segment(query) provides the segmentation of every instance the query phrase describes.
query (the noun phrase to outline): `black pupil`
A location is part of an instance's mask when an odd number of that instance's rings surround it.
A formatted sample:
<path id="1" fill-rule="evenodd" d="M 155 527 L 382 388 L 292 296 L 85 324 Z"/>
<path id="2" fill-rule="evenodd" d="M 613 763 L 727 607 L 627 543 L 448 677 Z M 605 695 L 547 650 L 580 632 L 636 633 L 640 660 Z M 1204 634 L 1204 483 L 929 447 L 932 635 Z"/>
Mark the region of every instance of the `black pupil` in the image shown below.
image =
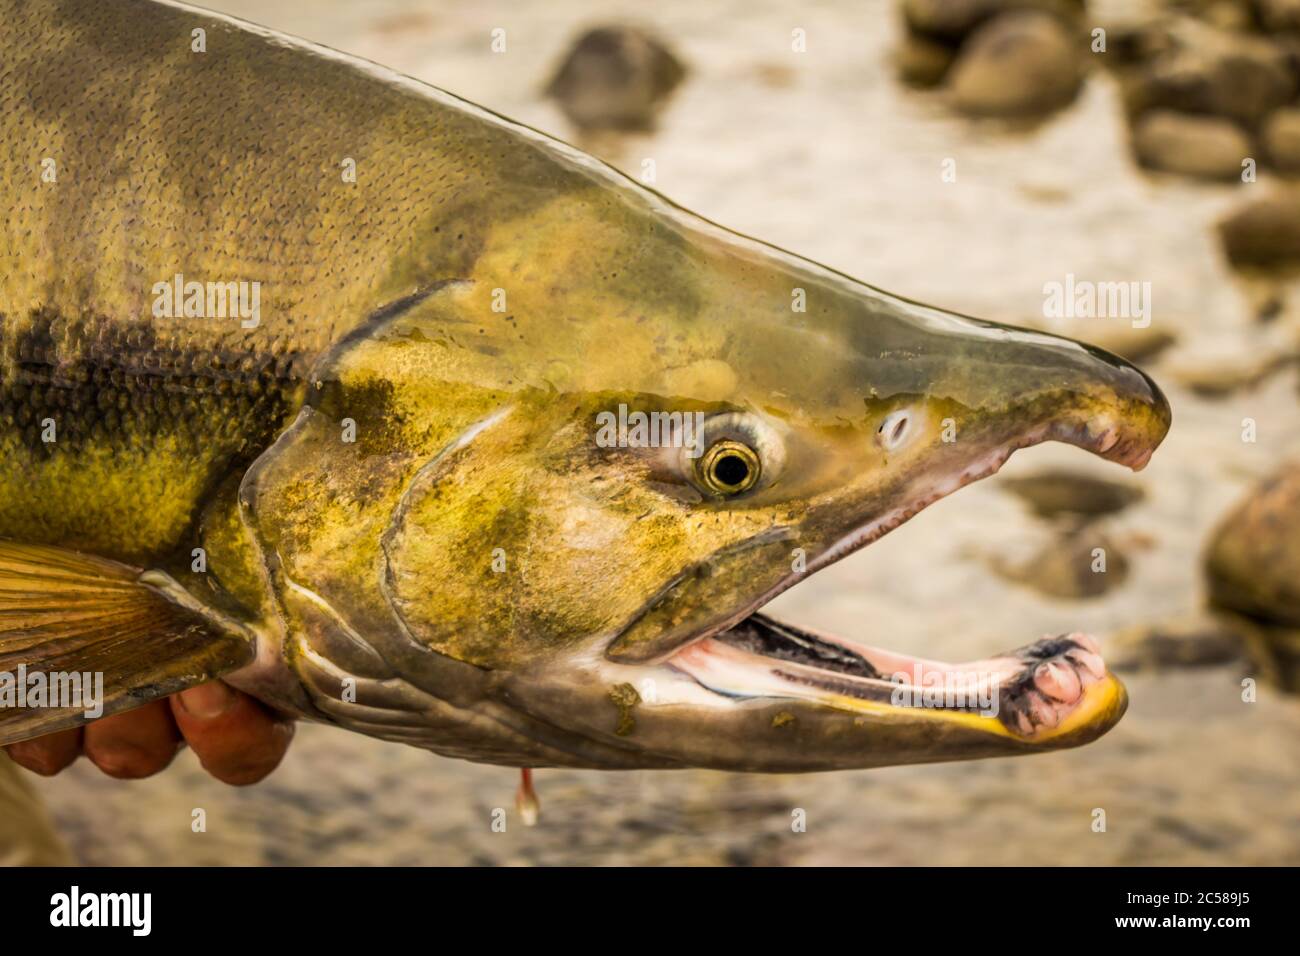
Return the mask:
<path id="1" fill-rule="evenodd" d="M 750 474 L 750 467 L 743 458 L 735 454 L 725 454 L 716 461 L 714 467 L 714 474 L 719 483 L 734 487 L 743 484 Z"/>

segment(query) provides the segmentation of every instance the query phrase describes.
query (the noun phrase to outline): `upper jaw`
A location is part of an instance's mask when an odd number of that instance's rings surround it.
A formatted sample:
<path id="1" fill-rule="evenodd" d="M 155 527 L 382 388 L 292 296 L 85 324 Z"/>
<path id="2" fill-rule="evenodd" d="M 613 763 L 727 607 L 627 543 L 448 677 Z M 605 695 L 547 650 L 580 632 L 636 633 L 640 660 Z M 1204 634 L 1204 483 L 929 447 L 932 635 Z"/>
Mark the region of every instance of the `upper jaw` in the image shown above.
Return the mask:
<path id="1" fill-rule="evenodd" d="M 1134 471 L 1141 471 L 1150 460 L 1163 437 L 1167 423 L 1153 440 L 1152 436 L 1139 427 L 1102 417 L 1088 420 L 1063 419 L 1042 427 L 1037 441 L 1054 440 L 1068 443 L 1092 452 L 1105 459 L 1128 467 Z"/>

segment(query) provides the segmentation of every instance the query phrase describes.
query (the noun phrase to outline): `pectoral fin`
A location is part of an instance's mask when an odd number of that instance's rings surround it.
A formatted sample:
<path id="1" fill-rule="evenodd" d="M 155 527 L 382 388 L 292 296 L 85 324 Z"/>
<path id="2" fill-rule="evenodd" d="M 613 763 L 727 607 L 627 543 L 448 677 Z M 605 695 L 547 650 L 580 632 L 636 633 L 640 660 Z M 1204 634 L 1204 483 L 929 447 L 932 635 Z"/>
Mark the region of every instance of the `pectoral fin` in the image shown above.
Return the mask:
<path id="1" fill-rule="evenodd" d="M 210 680 L 250 662 L 256 651 L 251 637 L 167 596 L 168 577 L 157 572 L 144 572 L 113 561 L 59 548 L 0 541 L 0 746 L 64 729 L 138 706 Z"/>

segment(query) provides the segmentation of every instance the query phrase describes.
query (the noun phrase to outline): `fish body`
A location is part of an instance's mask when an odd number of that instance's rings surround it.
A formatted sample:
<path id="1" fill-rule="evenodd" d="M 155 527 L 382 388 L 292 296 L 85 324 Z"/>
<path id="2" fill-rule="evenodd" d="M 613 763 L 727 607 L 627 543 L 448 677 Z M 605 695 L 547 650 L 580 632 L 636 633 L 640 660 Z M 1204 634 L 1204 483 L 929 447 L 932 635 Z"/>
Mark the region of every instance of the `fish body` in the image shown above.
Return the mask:
<path id="1" fill-rule="evenodd" d="M 814 770 L 1031 752 L 1093 740 L 1123 714 L 1125 695 L 1084 636 L 1063 637 L 968 666 L 938 665 L 777 623 L 755 612 L 779 592 L 900 524 L 931 501 L 992 472 L 1017 448 L 1055 438 L 1141 468 L 1169 427 L 1169 406 L 1151 380 L 1116 357 L 1061 339 L 982 322 L 910 302 L 704 221 L 566 145 L 382 68 L 193 7 L 150 0 L 0 0 L 0 169 L 7 208 L 0 244 L 0 602 L 0 666 L 103 671 L 112 713 L 218 676 L 293 714 L 455 756 L 513 765 Z M 85 715 L 65 706 L 37 716 L 0 709 L 0 743 L 77 724 Z M 969 700 L 903 706 L 897 694 L 943 675 L 972 682 Z"/>

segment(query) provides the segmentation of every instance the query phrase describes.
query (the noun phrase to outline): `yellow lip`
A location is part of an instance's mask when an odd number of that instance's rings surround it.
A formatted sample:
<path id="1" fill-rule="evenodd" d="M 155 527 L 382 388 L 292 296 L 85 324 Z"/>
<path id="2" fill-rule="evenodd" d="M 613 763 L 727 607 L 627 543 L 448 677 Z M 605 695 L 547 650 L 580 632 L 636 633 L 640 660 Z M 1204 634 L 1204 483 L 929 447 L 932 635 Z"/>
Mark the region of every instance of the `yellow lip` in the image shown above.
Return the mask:
<path id="1" fill-rule="evenodd" d="M 974 730 L 1031 745 L 1045 744 L 1078 734 L 1094 735 L 1097 728 L 1108 728 L 1117 722 L 1127 708 L 1128 694 L 1122 682 L 1108 671 L 1103 679 L 1088 687 L 1083 701 L 1056 727 L 1026 737 L 1009 730 L 996 716 L 986 717 L 975 713 L 937 708 L 902 707 L 835 694 L 824 699 L 836 709 L 870 713 L 875 717 L 887 720 L 907 721 L 925 719 L 959 724 Z"/>

